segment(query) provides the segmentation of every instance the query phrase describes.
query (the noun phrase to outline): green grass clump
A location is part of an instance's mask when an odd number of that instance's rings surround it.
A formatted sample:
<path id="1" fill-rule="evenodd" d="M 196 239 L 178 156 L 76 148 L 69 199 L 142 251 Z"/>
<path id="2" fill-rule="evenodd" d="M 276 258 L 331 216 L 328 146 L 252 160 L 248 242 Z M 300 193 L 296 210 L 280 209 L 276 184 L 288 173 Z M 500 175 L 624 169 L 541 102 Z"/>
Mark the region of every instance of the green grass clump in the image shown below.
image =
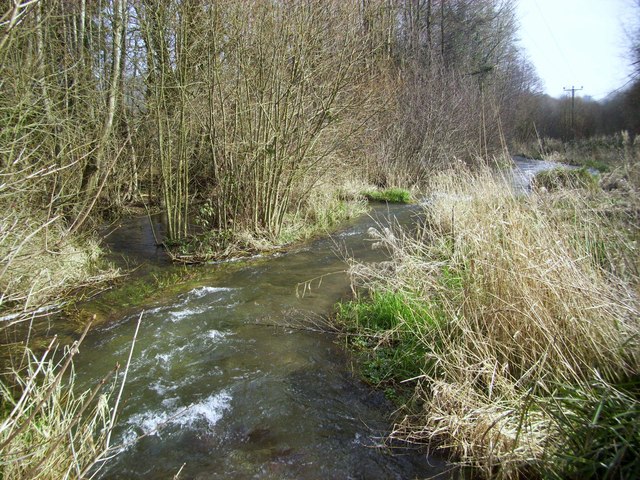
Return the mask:
<path id="1" fill-rule="evenodd" d="M 560 389 L 542 406 L 554 421 L 559 436 L 563 441 L 556 446 L 550 446 L 549 453 L 553 469 L 548 468 L 544 473 L 546 477 L 559 479 L 608 478 L 636 479 L 640 477 L 640 378 L 634 377 L 620 380 L 612 384 L 597 380 L 590 385 L 584 385 Z"/>
<path id="2" fill-rule="evenodd" d="M 583 168 L 556 168 L 540 172 L 536 174 L 533 180 L 533 184 L 534 188 L 544 188 L 548 191 L 553 191 L 563 189 L 589 189 L 594 190 L 598 188 L 598 178 L 587 170 L 584 166 Z"/>
<path id="3" fill-rule="evenodd" d="M 400 188 L 388 188 L 383 190 L 370 190 L 363 193 L 364 196 L 370 201 L 394 203 L 411 203 L 411 194 L 408 190 Z"/>
<path id="4" fill-rule="evenodd" d="M 426 350 L 436 348 L 436 344 L 428 345 L 416 340 L 422 336 L 431 335 L 428 331 L 438 329 L 443 317 L 437 309 L 405 292 L 374 291 L 365 301 L 354 301 L 338 304 L 337 313 L 339 320 L 345 324 L 351 333 L 348 338 L 351 348 L 360 354 L 362 376 L 370 383 L 384 389 L 387 396 L 397 401 L 408 396 L 409 392 L 401 384 L 402 380 L 419 376 L 432 369 L 432 365 L 415 359 L 427 359 Z"/>
<path id="5" fill-rule="evenodd" d="M 345 325 L 354 348 L 370 352 L 363 373 L 383 388 L 400 384 L 412 391 L 393 436 L 442 448 L 484 478 L 584 478 L 602 475 L 609 467 L 621 473 L 614 478 L 634 478 L 638 445 L 638 387 L 622 389 L 620 378 L 637 376 L 640 366 L 640 307 L 635 290 L 639 282 L 633 270 L 622 266 L 634 264 L 637 254 L 631 224 L 623 228 L 607 208 L 607 192 L 581 189 L 567 193 L 561 190 L 543 195 L 515 196 L 509 185 L 489 171 L 472 173 L 460 169 L 433 178 L 433 195 L 424 212 L 424 228 L 414 234 L 388 228 L 370 231 L 378 246 L 389 250 L 389 259 L 382 265 L 352 264 L 356 302 L 338 308 L 338 317 Z"/>

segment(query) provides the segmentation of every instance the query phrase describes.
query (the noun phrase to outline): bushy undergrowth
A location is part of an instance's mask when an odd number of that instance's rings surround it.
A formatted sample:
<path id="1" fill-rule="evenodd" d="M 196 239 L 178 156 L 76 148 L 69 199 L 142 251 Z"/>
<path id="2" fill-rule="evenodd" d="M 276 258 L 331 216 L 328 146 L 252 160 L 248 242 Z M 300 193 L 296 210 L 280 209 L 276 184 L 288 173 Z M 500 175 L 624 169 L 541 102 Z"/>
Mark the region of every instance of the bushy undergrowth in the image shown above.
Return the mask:
<path id="1" fill-rule="evenodd" d="M 369 352 L 364 374 L 384 388 L 411 387 L 411 395 L 393 435 L 446 450 L 463 463 L 475 467 L 486 477 L 566 476 L 579 479 L 587 471 L 597 476 L 606 471 L 617 472 L 615 478 L 632 478 L 640 466 L 637 437 L 639 344 L 640 323 L 634 270 L 622 266 L 636 263 L 637 252 L 632 233 L 617 224 L 619 218 L 601 210 L 594 193 L 564 192 L 516 197 L 508 184 L 489 172 L 471 174 L 457 170 L 436 177 L 431 184 L 433 195 L 425 211 L 425 225 L 417 235 L 386 229 L 371 231 L 380 246 L 389 250 L 391 260 L 377 265 L 353 264 L 351 272 L 357 299 L 339 307 L 339 317 L 348 325 L 352 344 Z"/>

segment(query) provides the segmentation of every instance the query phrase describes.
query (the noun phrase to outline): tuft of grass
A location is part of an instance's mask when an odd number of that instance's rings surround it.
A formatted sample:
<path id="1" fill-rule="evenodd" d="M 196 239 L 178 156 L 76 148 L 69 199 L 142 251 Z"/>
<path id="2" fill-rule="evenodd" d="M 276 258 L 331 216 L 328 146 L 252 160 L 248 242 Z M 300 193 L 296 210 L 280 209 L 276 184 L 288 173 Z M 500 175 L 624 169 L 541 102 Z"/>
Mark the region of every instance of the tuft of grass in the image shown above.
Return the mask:
<path id="1" fill-rule="evenodd" d="M 548 446 L 548 455 L 554 468 L 547 468 L 543 475 L 547 478 L 565 479 L 599 478 L 606 479 L 634 479 L 640 477 L 640 378 L 634 377 L 621 379 L 613 383 L 594 378 L 593 383 L 560 388 L 541 406 L 553 420 L 560 442 Z"/>
<path id="2" fill-rule="evenodd" d="M 468 172 L 460 169 L 435 176 L 431 184 L 433 194 L 424 211 L 424 227 L 414 235 L 401 230 L 381 229 L 371 231 L 377 246 L 388 249 L 390 259 L 382 264 L 352 264 L 351 271 L 356 303 L 338 307 L 338 316 L 348 328 L 348 338 L 360 338 L 359 347 L 371 351 L 383 387 L 402 384 L 413 391 L 393 436 L 443 449 L 485 478 L 509 478 L 547 476 L 550 471 L 569 476 L 575 467 L 559 458 L 560 452 L 569 452 L 567 433 L 588 418 L 599 400 L 592 387 L 600 382 L 602 391 L 616 391 L 620 378 L 636 374 L 640 368 L 640 306 L 634 290 L 638 280 L 633 271 L 619 267 L 637 261 L 636 246 L 601 206 L 605 192 L 584 190 L 516 196 L 508 183 L 489 171 Z M 613 459 L 621 451 L 616 445 L 637 445 L 634 430 L 616 427 L 615 412 L 630 412 L 625 418 L 637 418 L 637 391 L 604 403 L 600 417 L 604 434 L 596 436 L 586 450 L 604 452 Z M 561 392 L 578 392 L 568 397 L 586 413 L 563 426 L 563 417 L 558 416 Z M 601 458 L 580 454 L 596 470 Z"/>
<path id="3" fill-rule="evenodd" d="M 587 189 L 594 190 L 598 188 L 598 178 L 588 171 L 586 167 L 580 168 L 556 168 L 539 172 L 535 176 L 532 183 L 535 188 L 543 188 L 549 191 L 553 191 L 561 189 Z"/>
<path id="4" fill-rule="evenodd" d="M 346 325 L 350 333 L 347 338 L 351 348 L 360 354 L 361 374 L 366 381 L 384 390 L 388 397 L 397 402 L 406 401 L 410 393 L 401 383 L 402 379 L 411 378 L 422 375 L 430 366 L 414 360 L 418 358 L 426 358 L 427 349 L 436 348 L 435 344 L 429 346 L 417 339 L 431 335 L 429 331 L 439 328 L 443 318 L 437 307 L 429 305 L 408 292 L 374 291 L 363 301 L 354 301 L 337 304 L 337 314 L 340 322 Z"/>
<path id="5" fill-rule="evenodd" d="M 81 338 L 70 347 L 58 352 L 55 338 L 39 358 L 27 347 L 14 364 L 13 369 L 0 377 L 0 390 L 2 397 L 0 408 L 0 471 L 4 479 L 38 479 L 83 478 L 95 474 L 100 465 L 113 450 L 110 441 L 122 392 L 122 385 L 118 381 L 118 366 L 91 389 L 77 395 L 73 360 L 87 331 L 88 326 Z M 129 361 L 122 375 L 125 382 Z M 119 385 L 119 393 L 114 395 Z"/>
<path id="6" fill-rule="evenodd" d="M 388 188 L 381 190 L 369 190 L 364 192 L 362 195 L 370 201 L 394 203 L 409 203 L 412 201 L 411 194 L 408 190 L 400 188 Z"/>

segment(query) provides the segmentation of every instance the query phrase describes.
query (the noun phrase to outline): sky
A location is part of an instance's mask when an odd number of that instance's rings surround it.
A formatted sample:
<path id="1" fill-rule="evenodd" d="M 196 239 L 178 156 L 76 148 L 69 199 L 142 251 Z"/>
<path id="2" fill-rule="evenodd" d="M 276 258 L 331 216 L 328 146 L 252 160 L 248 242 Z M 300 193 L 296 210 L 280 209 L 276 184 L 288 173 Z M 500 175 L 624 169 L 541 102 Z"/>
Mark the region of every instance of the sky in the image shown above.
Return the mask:
<path id="1" fill-rule="evenodd" d="M 628 53 L 628 33 L 640 15 L 640 10 L 633 8 L 635 0 L 516 0 L 516 11 L 520 25 L 519 36 L 521 45 L 543 82 L 543 91 L 554 97 L 559 97 L 566 93 L 562 90 L 584 87 L 575 94 L 601 99 L 613 91 L 622 87 L 628 80 L 630 72 Z"/>

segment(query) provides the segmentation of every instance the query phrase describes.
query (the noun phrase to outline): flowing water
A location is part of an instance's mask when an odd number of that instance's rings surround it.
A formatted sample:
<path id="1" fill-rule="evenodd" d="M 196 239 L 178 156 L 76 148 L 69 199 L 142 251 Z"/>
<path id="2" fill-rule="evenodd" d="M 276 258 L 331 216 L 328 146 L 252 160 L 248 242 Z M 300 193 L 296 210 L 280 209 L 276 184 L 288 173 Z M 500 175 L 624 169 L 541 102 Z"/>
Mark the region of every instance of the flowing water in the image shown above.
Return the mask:
<path id="1" fill-rule="evenodd" d="M 389 430 L 392 407 L 383 395 L 354 378 L 350 358 L 333 334 L 297 328 L 298 324 L 313 325 L 315 320 L 330 314 L 333 304 L 350 292 L 344 256 L 367 261 L 380 261 L 385 253 L 373 249 L 366 230 L 392 221 L 402 225 L 417 224 L 419 207 L 377 206 L 371 216 L 364 216 L 330 237 L 322 238 L 287 254 L 231 264 L 208 265 L 189 291 L 169 297 L 144 312 L 126 385 L 116 441 L 122 446 L 119 454 L 102 469 L 102 478 L 170 478 L 184 466 L 179 478 L 222 479 L 426 478 L 450 469 L 446 463 L 409 449 L 399 451 L 381 447 Z M 91 379 L 101 378 L 116 362 L 125 363 L 140 313 L 136 313 L 93 331 L 85 341 L 79 360 L 81 380 L 89 384 Z M 113 251 L 125 251 L 136 261 L 163 263 L 147 219 L 138 219 L 108 238 Z M 516 158 L 515 187 L 526 190 L 533 173 L 549 166 L 539 162 Z"/>
<path id="2" fill-rule="evenodd" d="M 559 163 L 540 160 L 536 160 L 518 156 L 514 156 L 513 158 L 516 168 L 513 169 L 513 184 L 517 192 L 528 192 L 531 188 L 531 182 L 534 176 L 540 172 L 560 167 L 572 169 L 573 168 L 581 168 L 579 167 Z M 597 170 L 588 170 L 593 174 L 597 174 Z"/>
<path id="3" fill-rule="evenodd" d="M 366 229 L 391 219 L 405 225 L 416 222 L 415 213 L 420 207 L 378 206 L 370 217 L 365 216 L 330 237 L 320 239 L 287 254 L 235 264 L 210 265 L 191 290 L 167 299 L 144 313 L 127 382 L 116 441 L 123 444 L 122 452 L 103 469 L 103 478 L 170 478 L 186 463 L 179 478 L 291 478 L 302 479 L 347 478 L 375 479 L 428 477 L 449 468 L 446 463 L 411 450 L 380 448 L 391 427 L 389 416 L 393 408 L 382 394 L 361 383 L 352 373 L 351 360 L 333 334 L 296 328 L 290 325 L 314 325 L 314 321 L 330 313 L 333 305 L 350 291 L 343 254 L 362 260 L 381 260 L 384 254 L 371 248 Z M 139 313 L 93 331 L 85 341 L 78 361 L 84 381 L 101 377 L 116 361 L 125 364 Z M 114 246 L 133 230 L 125 229 L 110 239 Z"/>

